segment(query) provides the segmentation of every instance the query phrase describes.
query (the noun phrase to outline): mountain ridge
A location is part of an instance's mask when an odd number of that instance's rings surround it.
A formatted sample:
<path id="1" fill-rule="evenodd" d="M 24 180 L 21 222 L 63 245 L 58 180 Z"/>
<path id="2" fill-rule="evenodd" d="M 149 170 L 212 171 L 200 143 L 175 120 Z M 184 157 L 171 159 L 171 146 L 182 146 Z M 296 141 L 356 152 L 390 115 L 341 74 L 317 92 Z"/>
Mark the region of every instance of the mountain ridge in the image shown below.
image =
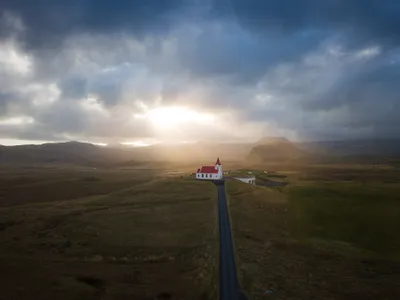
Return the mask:
<path id="1" fill-rule="evenodd" d="M 110 146 L 100 146 L 86 142 L 72 141 L 57 143 L 52 143 L 6 146 L 0 144 L 0 164 L 19 164 L 23 165 L 40 164 L 67 164 L 93 166 L 106 166 L 121 165 L 126 161 L 132 166 L 134 162 L 153 161 L 169 161 L 173 162 L 208 161 L 213 160 L 218 156 L 225 161 L 257 161 L 261 162 L 270 161 L 284 161 L 316 156 L 334 156 L 381 155 L 400 156 L 400 140 L 392 139 L 381 139 L 337 141 L 292 142 L 287 139 L 279 137 L 264 137 L 253 143 L 216 143 L 210 142 L 179 144 L 157 144 L 149 146 L 140 147 L 124 146 L 120 147 Z"/>

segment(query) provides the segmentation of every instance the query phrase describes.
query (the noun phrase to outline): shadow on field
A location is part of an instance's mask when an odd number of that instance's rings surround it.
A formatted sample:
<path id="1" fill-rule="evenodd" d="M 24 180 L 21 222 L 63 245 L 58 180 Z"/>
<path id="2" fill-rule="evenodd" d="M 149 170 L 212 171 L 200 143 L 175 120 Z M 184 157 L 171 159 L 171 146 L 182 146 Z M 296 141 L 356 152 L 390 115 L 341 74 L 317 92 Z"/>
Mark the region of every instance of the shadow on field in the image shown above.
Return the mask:
<path id="1" fill-rule="evenodd" d="M 112 170 L 81 171 L 67 170 L 58 171 L 38 170 L 28 176 L 17 180 L 18 174 L 14 173 L 9 179 L 3 177 L 0 186 L 4 202 L 0 210 L 0 257 L 1 299 L 22 299 L 60 300 L 75 299 L 176 299 L 214 299 L 216 295 L 216 259 L 217 255 L 216 224 L 216 189 L 211 183 L 177 178 L 163 178 L 156 171 Z M 18 189 L 20 198 L 9 198 L 13 191 Z"/>

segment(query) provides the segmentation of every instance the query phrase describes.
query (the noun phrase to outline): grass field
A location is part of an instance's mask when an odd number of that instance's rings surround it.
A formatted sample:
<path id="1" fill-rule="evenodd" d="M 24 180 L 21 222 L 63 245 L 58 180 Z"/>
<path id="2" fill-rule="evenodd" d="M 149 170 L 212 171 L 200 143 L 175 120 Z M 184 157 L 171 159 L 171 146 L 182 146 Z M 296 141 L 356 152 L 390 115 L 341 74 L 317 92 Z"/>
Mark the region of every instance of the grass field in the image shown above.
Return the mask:
<path id="1" fill-rule="evenodd" d="M 217 262 L 218 252 L 216 190 L 210 182 L 194 181 L 169 165 L 168 169 L 145 168 L 141 169 L 47 168 L 18 168 L 0 170 L 0 299 L 197 299 L 202 300 L 217 299 Z M 258 187 L 231 180 L 226 186 L 240 282 L 250 300 L 265 299 L 400 299 L 400 236 L 396 233 L 400 225 L 400 171 L 393 165 L 320 164 L 301 169 L 280 168 L 271 180 L 289 182 L 289 186 L 272 188 Z"/>
<path id="2" fill-rule="evenodd" d="M 400 299 L 400 237 L 395 229 L 400 227 L 400 173 L 391 167 L 340 165 L 331 166 L 311 166 L 304 170 L 282 170 L 278 174 L 285 174 L 290 184 L 286 187 L 272 188 L 256 187 L 233 181 L 228 181 L 227 188 L 240 281 L 250 299 Z"/>
<path id="3" fill-rule="evenodd" d="M 0 213 L 0 260 L 1 288 L 0 299 L 202 299 L 215 299 L 217 281 L 216 190 L 211 183 L 175 178 L 162 179 L 163 175 L 135 170 L 49 170 L 38 169 L 33 172 L 16 171 L 8 176 L 1 174 L 0 179 L 1 202 Z"/>

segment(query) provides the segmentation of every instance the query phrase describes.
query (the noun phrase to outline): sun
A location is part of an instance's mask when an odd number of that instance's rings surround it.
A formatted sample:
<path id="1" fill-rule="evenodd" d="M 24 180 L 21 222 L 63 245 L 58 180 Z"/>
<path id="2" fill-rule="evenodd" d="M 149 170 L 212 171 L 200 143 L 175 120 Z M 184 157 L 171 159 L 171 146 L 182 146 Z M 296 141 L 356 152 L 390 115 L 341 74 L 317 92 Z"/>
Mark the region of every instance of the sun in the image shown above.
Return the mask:
<path id="1" fill-rule="evenodd" d="M 175 128 L 181 125 L 186 125 L 206 122 L 210 122 L 214 120 L 214 115 L 197 111 L 186 107 L 179 107 L 173 106 L 171 107 L 159 107 L 152 109 L 148 110 L 145 114 L 141 115 L 136 115 L 137 117 L 146 118 L 158 129 L 167 130 Z"/>

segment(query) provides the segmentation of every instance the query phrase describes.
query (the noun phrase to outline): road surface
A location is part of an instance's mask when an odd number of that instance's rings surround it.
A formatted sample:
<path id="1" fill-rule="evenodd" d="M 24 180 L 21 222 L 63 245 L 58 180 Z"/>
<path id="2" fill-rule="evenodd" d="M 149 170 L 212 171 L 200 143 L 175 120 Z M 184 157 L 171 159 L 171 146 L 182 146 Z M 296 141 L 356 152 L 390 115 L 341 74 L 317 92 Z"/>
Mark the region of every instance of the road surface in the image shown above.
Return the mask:
<path id="1" fill-rule="evenodd" d="M 242 293 L 241 293 L 238 281 L 233 248 L 228 210 L 227 205 L 224 185 L 224 181 L 215 181 L 218 191 L 218 206 L 219 228 L 219 300 L 241 300 L 246 299 Z"/>

